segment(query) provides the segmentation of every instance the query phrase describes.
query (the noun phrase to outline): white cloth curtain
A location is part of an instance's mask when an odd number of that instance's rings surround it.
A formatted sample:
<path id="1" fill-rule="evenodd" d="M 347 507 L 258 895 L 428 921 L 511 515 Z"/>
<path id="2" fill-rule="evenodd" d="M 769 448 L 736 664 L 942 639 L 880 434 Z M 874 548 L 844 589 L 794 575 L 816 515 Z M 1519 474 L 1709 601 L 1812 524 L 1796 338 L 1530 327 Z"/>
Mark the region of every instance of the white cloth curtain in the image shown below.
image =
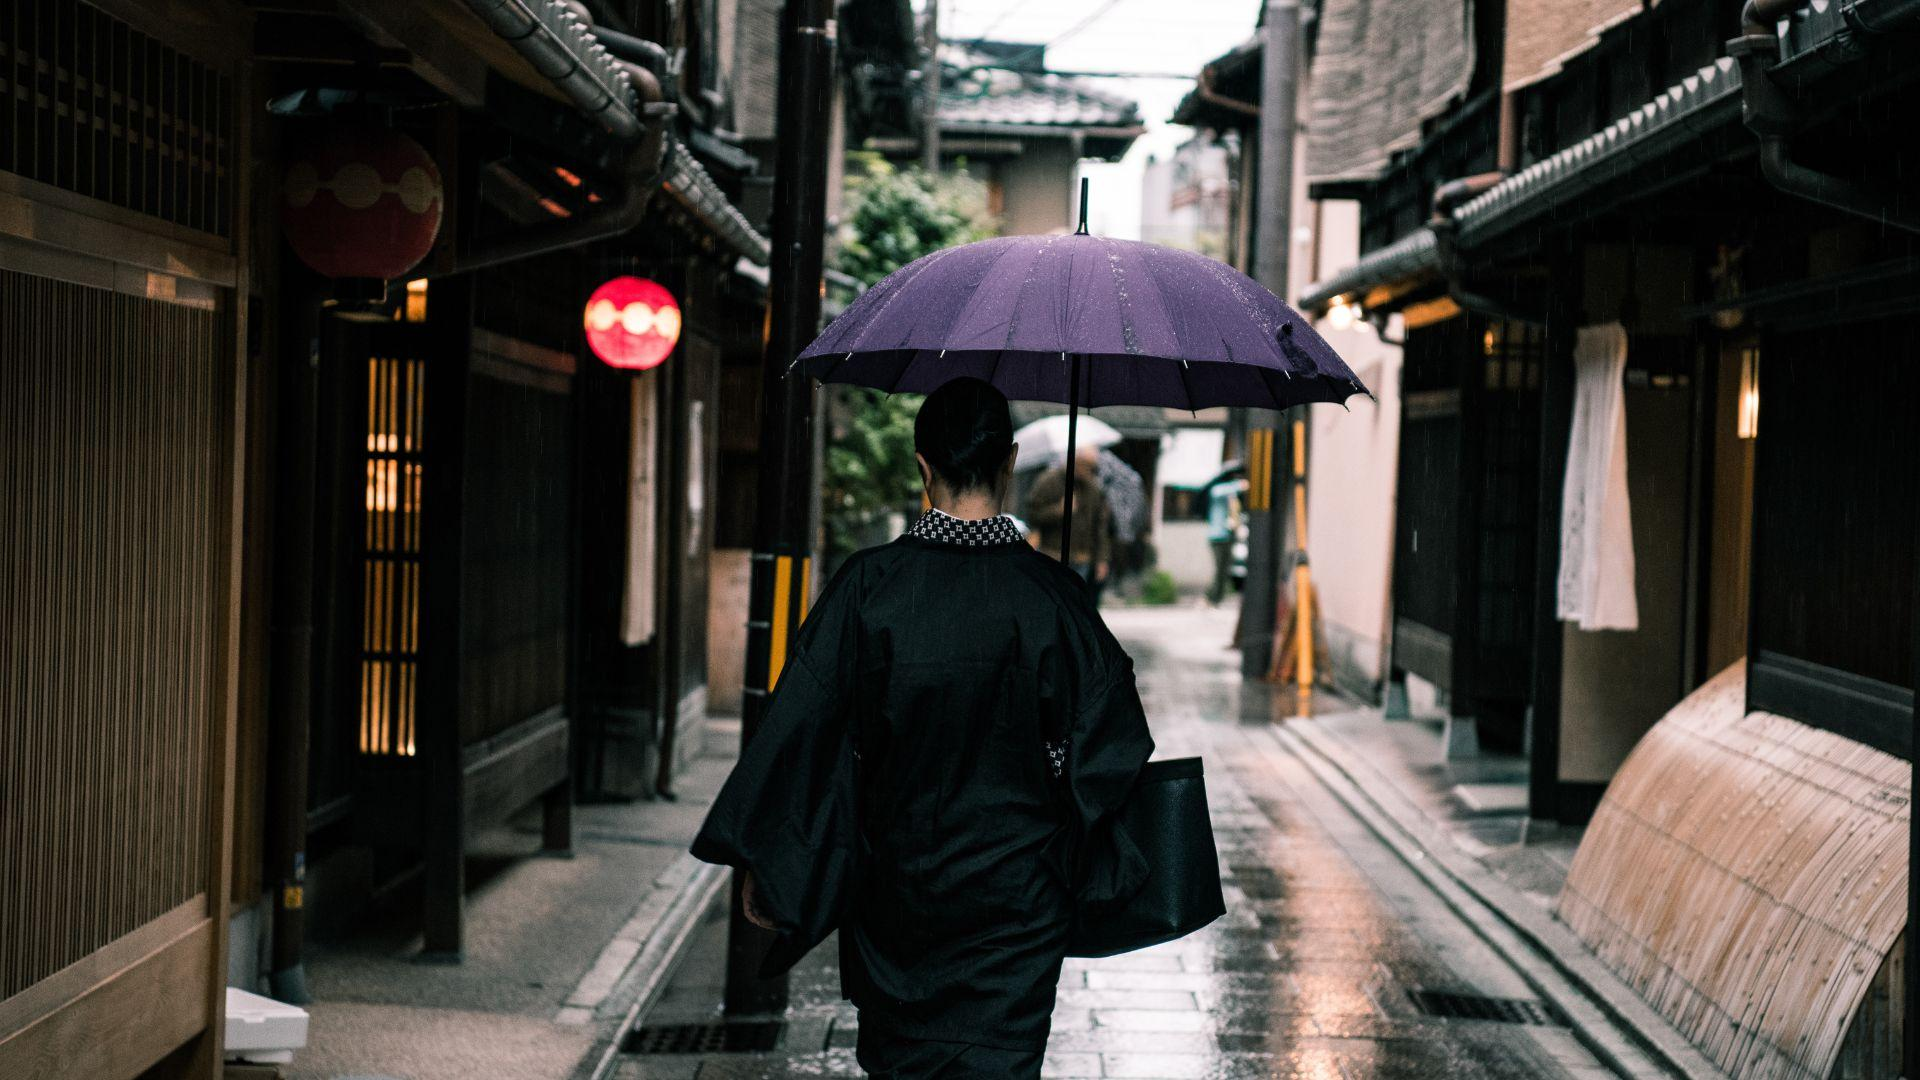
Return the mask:
<path id="1" fill-rule="evenodd" d="M 631 433 L 627 516 L 627 544 L 622 602 L 621 639 L 624 645 L 635 646 L 651 640 L 655 630 L 656 568 L 657 378 L 651 370 L 635 377 L 630 384 Z"/>
<path id="2" fill-rule="evenodd" d="M 1574 352 L 1575 394 L 1563 495 L 1561 558 L 1558 591 L 1558 616 L 1584 630 L 1636 630 L 1635 566 L 1627 475 L 1627 434 L 1623 385 L 1627 354 L 1627 335 L 1622 325 L 1611 323 L 1579 329 Z"/>

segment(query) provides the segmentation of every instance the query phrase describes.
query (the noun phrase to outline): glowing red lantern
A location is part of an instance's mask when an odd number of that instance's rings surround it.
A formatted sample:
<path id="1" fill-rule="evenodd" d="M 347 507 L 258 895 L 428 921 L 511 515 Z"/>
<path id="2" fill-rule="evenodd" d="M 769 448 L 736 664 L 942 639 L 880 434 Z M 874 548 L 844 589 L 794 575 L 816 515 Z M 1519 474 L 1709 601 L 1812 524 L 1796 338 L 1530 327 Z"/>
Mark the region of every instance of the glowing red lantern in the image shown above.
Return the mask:
<path id="1" fill-rule="evenodd" d="M 399 279 L 430 251 L 440 227 L 444 205 L 443 181 L 433 160 L 417 142 L 397 132 L 372 127 L 338 126 L 301 146 L 285 173 L 283 221 L 287 238 L 298 256 L 320 274 L 333 278 Z"/>
<path id="2" fill-rule="evenodd" d="M 590 298 L 584 314 L 587 341 L 594 354 L 613 367 L 634 370 L 645 370 L 660 365 L 673 350 L 681 331 L 681 312 L 671 292 L 653 281 L 630 276 L 612 278 L 595 290 Z"/>

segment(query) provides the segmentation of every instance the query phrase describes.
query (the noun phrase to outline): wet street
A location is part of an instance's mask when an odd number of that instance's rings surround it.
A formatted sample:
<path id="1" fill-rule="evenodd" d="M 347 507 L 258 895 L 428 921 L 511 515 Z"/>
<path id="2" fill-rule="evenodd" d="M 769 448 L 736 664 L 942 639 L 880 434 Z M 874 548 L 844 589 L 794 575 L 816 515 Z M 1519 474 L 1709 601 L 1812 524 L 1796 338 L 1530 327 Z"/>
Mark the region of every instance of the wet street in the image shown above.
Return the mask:
<path id="1" fill-rule="evenodd" d="M 1203 756 L 1228 906 L 1226 917 L 1187 939 L 1124 957 L 1067 961 L 1054 1014 L 1046 1076 L 1097 1077 L 1509 1078 L 1609 1076 L 1512 970 L 1274 735 L 1271 707 L 1259 692 L 1244 692 L 1236 676 L 1237 654 L 1226 650 L 1230 615 L 1196 608 L 1109 611 L 1109 622 L 1134 656 L 1160 757 Z M 715 912 L 671 987 L 629 1042 L 616 1075 L 627 1080 L 860 1076 L 853 1054 L 858 1018 L 839 997 L 832 945 L 817 950 L 794 972 L 792 1007 L 777 1023 L 718 1025 L 725 917 Z"/>

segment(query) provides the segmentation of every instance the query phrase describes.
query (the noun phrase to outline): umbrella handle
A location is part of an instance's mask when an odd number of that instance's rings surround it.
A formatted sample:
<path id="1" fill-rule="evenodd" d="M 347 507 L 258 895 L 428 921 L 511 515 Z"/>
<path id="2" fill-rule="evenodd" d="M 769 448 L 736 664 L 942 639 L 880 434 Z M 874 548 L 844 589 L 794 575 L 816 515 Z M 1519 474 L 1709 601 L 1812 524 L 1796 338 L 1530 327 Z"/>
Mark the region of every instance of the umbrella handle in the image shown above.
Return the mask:
<path id="1" fill-rule="evenodd" d="M 1064 481 L 1064 510 L 1061 532 L 1060 560 L 1067 566 L 1072 567 L 1071 548 L 1073 517 L 1073 499 L 1076 476 L 1077 409 L 1079 396 L 1081 357 L 1075 353 L 1070 360 L 1069 418 Z"/>

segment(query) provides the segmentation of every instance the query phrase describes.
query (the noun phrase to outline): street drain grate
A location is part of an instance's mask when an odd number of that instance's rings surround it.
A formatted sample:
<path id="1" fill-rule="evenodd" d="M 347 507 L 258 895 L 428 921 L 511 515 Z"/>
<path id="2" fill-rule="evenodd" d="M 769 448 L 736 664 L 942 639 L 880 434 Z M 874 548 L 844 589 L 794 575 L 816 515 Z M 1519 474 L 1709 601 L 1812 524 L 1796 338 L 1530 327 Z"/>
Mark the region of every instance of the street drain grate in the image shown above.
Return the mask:
<path id="1" fill-rule="evenodd" d="M 1409 997 L 1421 1014 L 1448 1019 L 1465 1019 L 1538 1026 L 1570 1026 L 1567 1018 L 1553 1005 L 1526 999 L 1497 998 L 1479 995 L 1427 990 L 1408 990 Z"/>
<path id="2" fill-rule="evenodd" d="M 731 1022 L 668 1024 L 645 1026 L 629 1032 L 621 1048 L 628 1054 L 683 1054 L 767 1052 L 776 1048 L 784 1025 L 782 1021 L 739 1021 Z"/>

